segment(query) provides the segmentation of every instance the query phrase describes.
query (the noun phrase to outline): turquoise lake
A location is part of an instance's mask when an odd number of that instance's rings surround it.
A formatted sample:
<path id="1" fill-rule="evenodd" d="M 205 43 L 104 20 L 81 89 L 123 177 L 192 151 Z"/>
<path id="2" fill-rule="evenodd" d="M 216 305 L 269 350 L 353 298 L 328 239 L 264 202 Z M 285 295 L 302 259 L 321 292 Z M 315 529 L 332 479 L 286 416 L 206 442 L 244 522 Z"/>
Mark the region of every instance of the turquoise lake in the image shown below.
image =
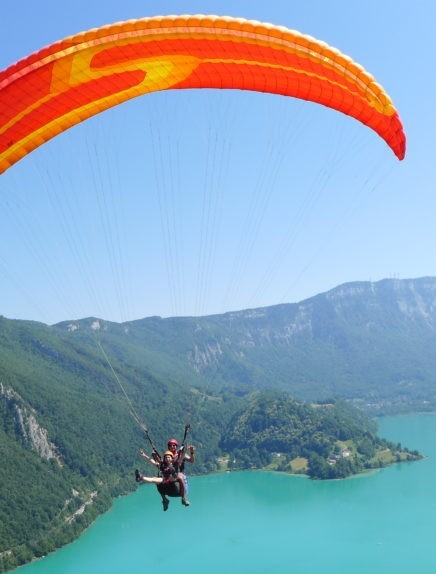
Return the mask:
<path id="1" fill-rule="evenodd" d="M 242 574 L 285 572 L 337 574 L 368 574 L 395 573 L 434 574 L 436 567 L 436 414 L 396 417 L 380 420 L 380 435 L 423 453 L 428 457 L 419 462 L 399 464 L 379 471 L 340 481 L 312 481 L 305 478 L 266 472 L 227 473 L 190 479 L 190 508 L 183 507 L 178 499 L 172 499 L 168 512 L 162 512 L 160 500 L 154 486 L 142 485 L 135 493 L 116 501 L 110 511 L 99 519 L 80 539 L 44 559 L 19 569 L 19 574 L 100 574 L 150 573 L 168 569 L 188 574 L 235 572 Z"/>

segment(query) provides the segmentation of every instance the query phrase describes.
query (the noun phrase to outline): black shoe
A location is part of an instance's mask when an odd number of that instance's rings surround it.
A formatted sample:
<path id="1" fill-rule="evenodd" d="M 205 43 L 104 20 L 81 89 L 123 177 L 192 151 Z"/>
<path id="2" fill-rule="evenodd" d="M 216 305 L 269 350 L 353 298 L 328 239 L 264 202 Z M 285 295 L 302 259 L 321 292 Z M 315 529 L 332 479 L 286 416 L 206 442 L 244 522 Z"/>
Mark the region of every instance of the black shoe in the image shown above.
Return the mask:
<path id="1" fill-rule="evenodd" d="M 163 499 L 162 501 L 163 507 L 163 511 L 167 511 L 169 506 L 170 501 L 167 499 Z"/>
<path id="2" fill-rule="evenodd" d="M 189 506 L 190 504 L 190 503 L 186 498 L 182 498 L 182 504 L 185 506 Z"/>
<path id="3" fill-rule="evenodd" d="M 138 469 L 136 469 L 135 472 L 135 476 L 136 482 L 141 482 L 142 480 L 142 475 Z"/>

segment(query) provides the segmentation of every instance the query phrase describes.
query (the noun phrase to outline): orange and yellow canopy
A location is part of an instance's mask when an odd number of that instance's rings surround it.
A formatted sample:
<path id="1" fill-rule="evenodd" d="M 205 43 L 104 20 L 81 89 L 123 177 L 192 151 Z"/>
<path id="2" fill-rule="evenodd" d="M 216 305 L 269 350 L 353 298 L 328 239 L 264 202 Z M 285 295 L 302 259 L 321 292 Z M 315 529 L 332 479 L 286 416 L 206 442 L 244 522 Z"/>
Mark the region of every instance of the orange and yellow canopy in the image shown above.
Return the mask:
<path id="1" fill-rule="evenodd" d="M 216 88 L 250 90 L 280 94 L 317 102 L 353 117 L 374 130 L 386 141 L 400 160 L 405 156 L 405 137 L 400 119 L 388 95 L 369 73 L 348 57 L 323 42 L 283 27 L 235 18 L 197 15 L 155 17 L 118 23 L 81 33 L 48 46 L 16 63 L 0 73 L 0 173 L 55 135 L 96 114 L 131 98 L 154 91 L 187 88 Z"/>

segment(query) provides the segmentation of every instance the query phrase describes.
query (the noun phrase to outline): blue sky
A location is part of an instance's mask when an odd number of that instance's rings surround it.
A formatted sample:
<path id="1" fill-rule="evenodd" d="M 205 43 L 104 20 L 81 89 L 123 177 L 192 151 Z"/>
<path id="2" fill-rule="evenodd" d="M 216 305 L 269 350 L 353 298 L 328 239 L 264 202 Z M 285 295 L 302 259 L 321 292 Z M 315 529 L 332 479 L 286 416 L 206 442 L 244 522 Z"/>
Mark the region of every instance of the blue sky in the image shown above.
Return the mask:
<path id="1" fill-rule="evenodd" d="M 318 105 L 266 94 L 207 90 L 158 93 L 139 98 L 88 120 L 42 146 L 0 177 L 0 314 L 10 318 L 38 320 L 50 324 L 63 320 L 92 316 L 120 322 L 152 315 L 202 315 L 303 300 L 345 282 L 436 275 L 435 73 L 436 43 L 434 33 L 436 6 L 433 0 L 408 1 L 369 0 L 365 3 L 341 0 L 267 1 L 183 1 L 151 2 L 135 0 L 95 2 L 80 0 L 68 3 L 41 0 L 36 3 L 8 3 L 0 23 L 0 69 L 42 47 L 79 31 L 118 21 L 160 14 L 220 14 L 254 19 L 292 28 L 326 41 L 362 64 L 389 93 L 401 116 L 407 136 L 407 158 L 400 163 L 380 138 L 356 121 Z"/>

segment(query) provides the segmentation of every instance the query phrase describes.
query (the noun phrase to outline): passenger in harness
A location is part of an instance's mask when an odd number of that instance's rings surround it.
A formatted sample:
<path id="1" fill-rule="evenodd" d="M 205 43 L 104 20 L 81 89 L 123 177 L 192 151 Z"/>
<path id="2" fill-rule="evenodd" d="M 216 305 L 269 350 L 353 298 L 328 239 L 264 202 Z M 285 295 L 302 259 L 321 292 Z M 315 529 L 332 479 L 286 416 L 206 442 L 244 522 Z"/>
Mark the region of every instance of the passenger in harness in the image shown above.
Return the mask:
<path id="1" fill-rule="evenodd" d="M 195 447 L 191 445 L 188 445 L 189 454 L 185 454 L 179 468 L 180 476 L 183 479 L 185 487 L 185 494 L 188 494 L 188 483 L 186 475 L 184 471 L 185 462 L 194 463 L 195 459 Z M 172 452 L 173 457 L 177 456 L 180 450 L 184 448 L 183 446 L 179 450 L 179 442 L 174 438 L 169 439 L 167 444 L 168 450 Z"/>
<path id="2" fill-rule="evenodd" d="M 175 457 L 171 451 L 166 451 L 162 460 L 157 458 L 150 457 L 141 449 L 138 453 L 149 462 L 159 468 L 159 476 L 155 477 L 149 477 L 142 475 L 137 468 L 135 472 L 136 481 L 156 485 L 162 497 L 163 508 L 165 512 L 168 509 L 169 503 L 167 496 L 181 496 L 183 506 L 189 506 L 190 504 L 186 497 L 185 483 L 183 479 L 183 475 L 179 471 L 181 465 L 184 457 L 184 450 L 178 452 Z"/>

